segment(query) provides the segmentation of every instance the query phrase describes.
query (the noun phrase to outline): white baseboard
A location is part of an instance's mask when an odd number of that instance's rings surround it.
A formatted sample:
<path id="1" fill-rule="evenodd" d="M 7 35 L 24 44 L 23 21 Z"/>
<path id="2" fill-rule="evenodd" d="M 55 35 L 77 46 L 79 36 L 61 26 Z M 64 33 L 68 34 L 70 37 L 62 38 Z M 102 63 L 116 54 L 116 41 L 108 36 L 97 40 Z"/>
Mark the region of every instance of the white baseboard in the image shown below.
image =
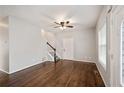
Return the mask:
<path id="1" fill-rule="evenodd" d="M 106 82 L 102 74 L 102 73 L 99 68 L 98 63 L 96 63 L 97 68 L 104 82 L 106 87 L 109 87 Z"/>
<path id="2" fill-rule="evenodd" d="M 66 59 L 68 60 L 79 61 L 84 62 L 95 63 L 97 62 L 93 61 L 85 60 L 73 59 Z"/>
<path id="3" fill-rule="evenodd" d="M 4 72 L 4 73 L 8 74 L 10 73 L 4 70 L 0 69 L 0 71 Z"/>

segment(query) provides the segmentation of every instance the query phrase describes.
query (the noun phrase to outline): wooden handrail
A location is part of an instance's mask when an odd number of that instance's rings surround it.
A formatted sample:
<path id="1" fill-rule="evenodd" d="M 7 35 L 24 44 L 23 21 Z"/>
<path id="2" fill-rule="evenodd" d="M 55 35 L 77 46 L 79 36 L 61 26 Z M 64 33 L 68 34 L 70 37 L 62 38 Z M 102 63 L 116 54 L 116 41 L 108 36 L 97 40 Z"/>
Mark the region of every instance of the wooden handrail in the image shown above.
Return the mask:
<path id="1" fill-rule="evenodd" d="M 51 47 L 54 51 L 54 59 L 55 65 L 57 61 L 56 60 L 56 50 L 51 44 L 47 42 L 47 45 Z"/>
<path id="2" fill-rule="evenodd" d="M 47 42 L 47 46 L 48 44 L 55 52 L 56 50 L 51 44 Z"/>

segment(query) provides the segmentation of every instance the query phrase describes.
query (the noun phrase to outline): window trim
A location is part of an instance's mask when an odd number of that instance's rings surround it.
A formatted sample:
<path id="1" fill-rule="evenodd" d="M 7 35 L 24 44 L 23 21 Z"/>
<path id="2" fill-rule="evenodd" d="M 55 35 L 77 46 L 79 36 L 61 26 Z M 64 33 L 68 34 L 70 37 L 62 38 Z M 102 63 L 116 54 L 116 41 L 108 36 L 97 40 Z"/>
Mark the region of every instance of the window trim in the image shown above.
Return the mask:
<path id="1" fill-rule="evenodd" d="M 98 32 L 98 39 L 100 39 L 100 33 L 99 35 L 100 31 L 104 28 L 105 25 L 106 31 L 106 44 L 100 44 L 98 41 L 98 51 L 99 49 L 98 53 L 99 51 L 98 56 L 98 60 L 100 64 L 101 64 L 105 71 L 106 71 L 107 63 L 107 28 L 106 23 L 107 25 L 106 21 L 106 19 Z M 106 60 L 105 58 L 106 61 L 104 65 L 104 63 L 100 58 L 100 46 L 104 46 L 102 45 L 106 46 Z"/>
<path id="2" fill-rule="evenodd" d="M 124 33 L 123 29 L 124 25 L 124 21 L 123 19 L 121 23 L 120 36 L 120 82 L 123 87 L 124 85 L 123 77 L 124 79 L 123 74 L 123 70 L 122 72 L 123 68 L 122 65 L 123 67 L 123 59 L 122 61 L 123 56 L 122 58 L 123 52 L 123 44 L 122 46 L 123 40 L 122 40 L 124 37 L 121 35 Z"/>

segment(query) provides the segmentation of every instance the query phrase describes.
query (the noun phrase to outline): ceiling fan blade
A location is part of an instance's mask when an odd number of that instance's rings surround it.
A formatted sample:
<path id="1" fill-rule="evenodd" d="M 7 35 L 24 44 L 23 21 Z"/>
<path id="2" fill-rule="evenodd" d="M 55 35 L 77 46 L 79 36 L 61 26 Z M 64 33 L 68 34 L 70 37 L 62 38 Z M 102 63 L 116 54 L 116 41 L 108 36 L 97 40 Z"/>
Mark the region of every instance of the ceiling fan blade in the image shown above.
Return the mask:
<path id="1" fill-rule="evenodd" d="M 75 26 L 67 26 L 65 27 L 73 28 Z"/>
<path id="2" fill-rule="evenodd" d="M 71 21 L 66 21 L 66 24 L 69 24 L 70 22 Z"/>
<path id="3" fill-rule="evenodd" d="M 60 25 L 62 24 L 55 22 L 54 21 L 55 24 Z"/>
<path id="4" fill-rule="evenodd" d="M 58 28 L 62 26 L 57 26 L 53 28 Z"/>

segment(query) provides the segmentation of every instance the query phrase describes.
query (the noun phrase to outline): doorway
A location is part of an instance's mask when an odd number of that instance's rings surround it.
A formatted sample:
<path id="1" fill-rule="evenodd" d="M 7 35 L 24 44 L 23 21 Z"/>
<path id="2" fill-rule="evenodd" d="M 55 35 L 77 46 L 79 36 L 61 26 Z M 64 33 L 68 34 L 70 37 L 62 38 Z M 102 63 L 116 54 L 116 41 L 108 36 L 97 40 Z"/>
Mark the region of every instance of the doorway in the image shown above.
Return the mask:
<path id="1" fill-rule="evenodd" d="M 74 42 L 73 38 L 64 38 L 63 41 L 63 59 L 68 59 L 73 60 L 74 54 Z"/>

